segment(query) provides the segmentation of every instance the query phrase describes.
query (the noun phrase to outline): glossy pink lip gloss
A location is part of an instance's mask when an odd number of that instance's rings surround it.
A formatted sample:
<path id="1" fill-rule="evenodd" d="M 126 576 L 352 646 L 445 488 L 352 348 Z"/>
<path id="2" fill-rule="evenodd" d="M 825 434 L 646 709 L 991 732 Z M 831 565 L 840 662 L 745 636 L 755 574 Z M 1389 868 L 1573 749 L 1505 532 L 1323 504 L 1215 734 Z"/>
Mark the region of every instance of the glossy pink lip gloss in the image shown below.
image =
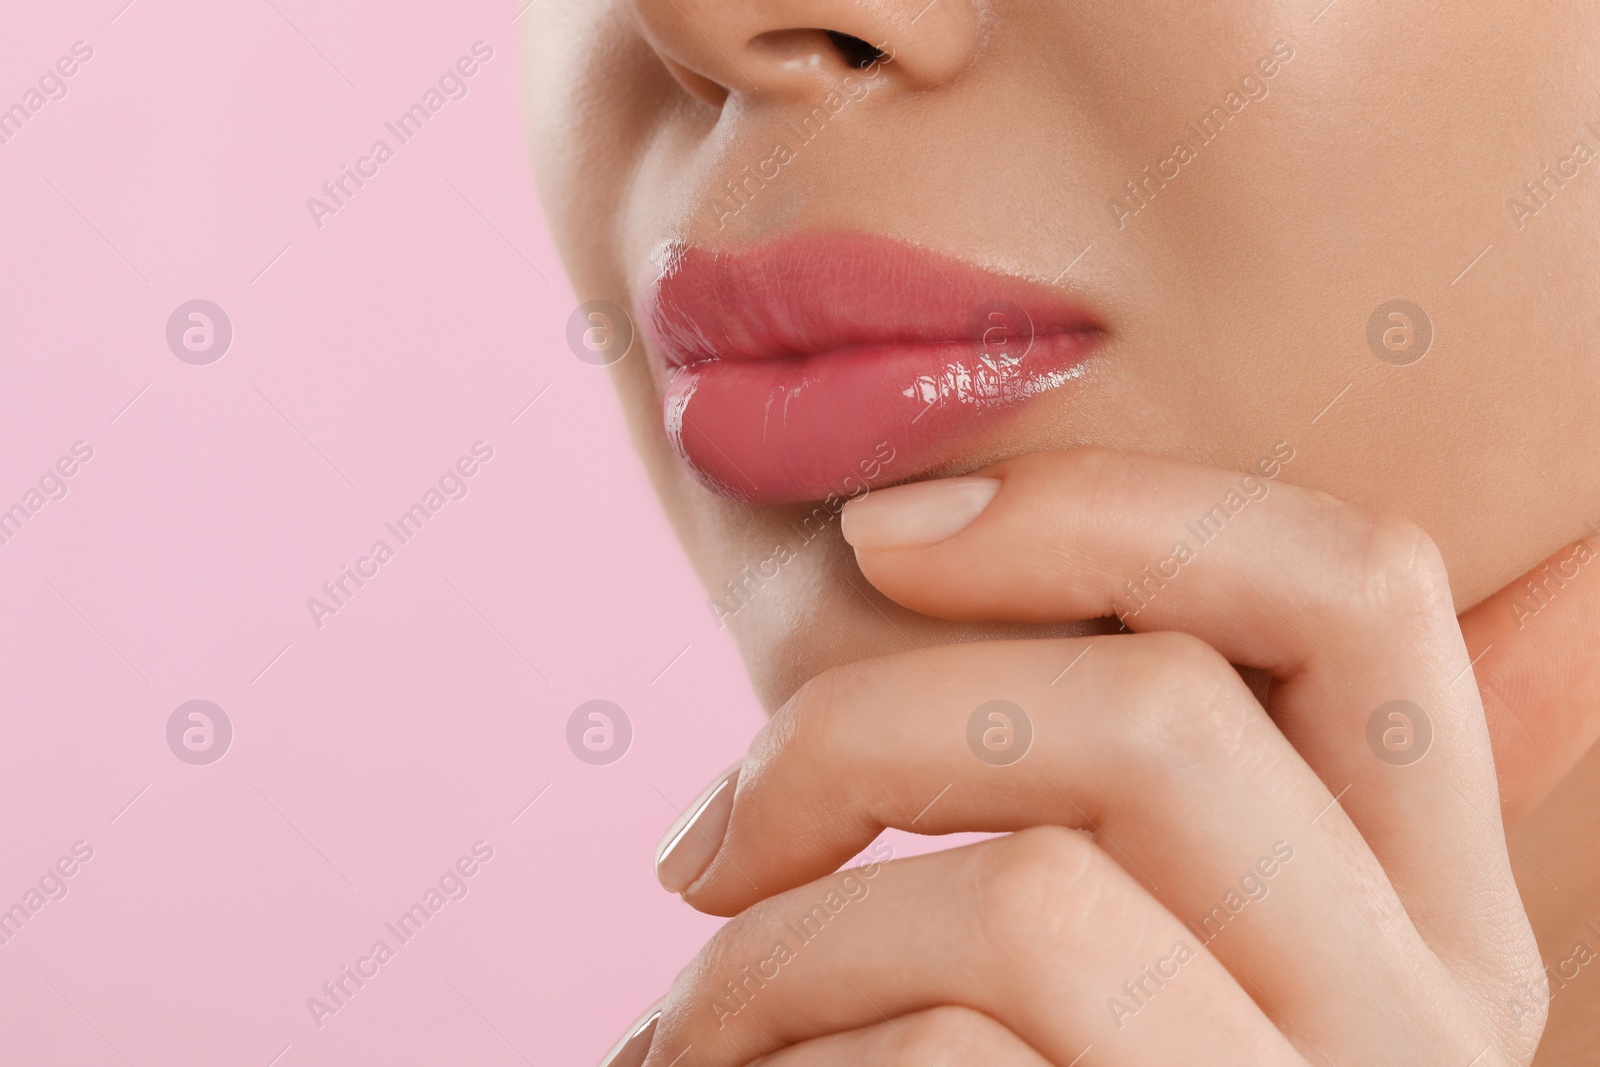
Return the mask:
<path id="1" fill-rule="evenodd" d="M 1068 382 L 1092 354 L 1104 330 L 1087 311 L 1046 288 L 881 238 L 851 233 L 794 236 L 736 253 L 686 247 L 672 249 L 660 278 L 647 290 L 641 311 L 653 358 L 665 380 L 665 428 L 678 454 L 705 484 L 727 495 L 762 503 L 814 500 L 913 477 L 955 457 L 964 443 L 1009 415 L 1024 399 Z"/>

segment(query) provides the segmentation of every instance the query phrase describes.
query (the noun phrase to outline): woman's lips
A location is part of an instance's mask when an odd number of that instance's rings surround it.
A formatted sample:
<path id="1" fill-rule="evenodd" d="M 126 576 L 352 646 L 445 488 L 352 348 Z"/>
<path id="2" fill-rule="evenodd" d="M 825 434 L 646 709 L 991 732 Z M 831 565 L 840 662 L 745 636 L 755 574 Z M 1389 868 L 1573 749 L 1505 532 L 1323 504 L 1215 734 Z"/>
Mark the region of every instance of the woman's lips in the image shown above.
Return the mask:
<path id="1" fill-rule="evenodd" d="M 793 237 L 734 254 L 689 246 L 672 249 L 661 277 L 646 293 L 643 317 L 652 352 L 667 380 L 663 413 L 669 438 L 687 465 L 709 486 L 730 496 L 766 503 L 814 500 L 916 476 L 952 460 L 975 436 L 1001 423 L 1025 399 L 1071 380 L 1094 349 L 1104 330 L 1086 311 L 1042 287 L 879 238 L 850 234 Z"/>

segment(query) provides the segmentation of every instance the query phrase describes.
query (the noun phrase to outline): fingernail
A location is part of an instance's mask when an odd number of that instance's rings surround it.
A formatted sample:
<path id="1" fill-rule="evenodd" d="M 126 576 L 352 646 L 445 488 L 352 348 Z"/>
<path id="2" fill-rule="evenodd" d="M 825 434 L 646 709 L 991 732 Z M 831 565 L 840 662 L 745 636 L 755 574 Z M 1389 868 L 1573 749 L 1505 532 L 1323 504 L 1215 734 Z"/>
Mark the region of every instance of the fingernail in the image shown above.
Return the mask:
<path id="1" fill-rule="evenodd" d="M 969 526 L 985 509 L 999 490 L 1001 483 L 997 478 L 965 477 L 915 483 L 871 491 L 847 503 L 842 513 L 841 528 L 845 540 L 857 549 L 883 549 L 927 546 L 951 538 Z"/>
<path id="2" fill-rule="evenodd" d="M 662 1014 L 661 1001 L 647 1011 L 612 1049 L 598 1067 L 640 1067 L 648 1055 L 658 1022 Z"/>
<path id="3" fill-rule="evenodd" d="M 679 893 L 703 874 L 720 848 L 729 822 L 741 761 L 721 776 L 685 811 L 667 832 L 658 846 L 656 857 L 656 871 L 659 883 L 670 892 Z"/>

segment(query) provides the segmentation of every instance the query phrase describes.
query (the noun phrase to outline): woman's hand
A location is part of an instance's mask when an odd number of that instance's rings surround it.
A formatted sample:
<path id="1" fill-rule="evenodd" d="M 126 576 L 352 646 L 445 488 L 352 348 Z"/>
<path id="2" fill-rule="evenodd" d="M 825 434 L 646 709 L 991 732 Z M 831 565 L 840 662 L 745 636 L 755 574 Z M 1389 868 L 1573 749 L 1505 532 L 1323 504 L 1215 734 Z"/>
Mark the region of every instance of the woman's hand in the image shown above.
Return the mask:
<path id="1" fill-rule="evenodd" d="M 710 789 L 663 844 L 661 879 L 700 910 L 737 916 L 716 935 L 612 1062 L 665 1067 L 886 1063 L 949 1064 L 1391 1063 L 1478 1067 L 1529 1060 L 1544 1026 L 1544 974 L 1508 865 L 1489 730 L 1440 556 L 1421 529 L 1296 487 L 1168 460 L 1086 450 L 1018 458 L 971 477 L 876 491 L 845 509 L 845 531 L 870 582 L 901 605 L 942 618 L 1051 623 L 1120 614 L 1130 633 L 1057 640 L 987 642 L 921 650 L 837 668 L 808 683 L 760 732 L 742 766 Z M 921 832 L 1017 831 L 968 847 L 831 874 L 889 826 Z M 1271 677 L 1254 692 L 1230 663 Z"/>

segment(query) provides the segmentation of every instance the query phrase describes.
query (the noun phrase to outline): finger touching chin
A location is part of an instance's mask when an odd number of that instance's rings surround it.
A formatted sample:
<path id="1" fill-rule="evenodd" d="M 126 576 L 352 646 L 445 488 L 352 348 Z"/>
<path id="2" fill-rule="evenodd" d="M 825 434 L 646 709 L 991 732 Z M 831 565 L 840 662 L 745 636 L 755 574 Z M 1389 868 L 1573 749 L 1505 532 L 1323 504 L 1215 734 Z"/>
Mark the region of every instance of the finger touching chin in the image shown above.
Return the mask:
<path id="1" fill-rule="evenodd" d="M 1260 472 L 1228 471 L 1161 457 L 1130 456 L 1114 450 L 1087 448 L 1017 457 L 966 476 L 900 485 L 863 494 L 845 505 L 841 527 L 865 576 L 883 593 L 910 609 L 948 619 L 1056 622 L 1141 614 L 1141 621 L 1168 614 L 1174 600 L 1202 604 L 1250 592 L 1240 574 L 1267 568 L 1304 573 L 1312 546 L 1335 545 L 1349 551 L 1325 556 L 1329 564 L 1354 566 L 1372 525 L 1364 513 L 1319 492 L 1278 481 L 1283 463 L 1263 460 Z M 1140 614 L 1148 600 L 1157 600 L 1154 612 Z"/>

